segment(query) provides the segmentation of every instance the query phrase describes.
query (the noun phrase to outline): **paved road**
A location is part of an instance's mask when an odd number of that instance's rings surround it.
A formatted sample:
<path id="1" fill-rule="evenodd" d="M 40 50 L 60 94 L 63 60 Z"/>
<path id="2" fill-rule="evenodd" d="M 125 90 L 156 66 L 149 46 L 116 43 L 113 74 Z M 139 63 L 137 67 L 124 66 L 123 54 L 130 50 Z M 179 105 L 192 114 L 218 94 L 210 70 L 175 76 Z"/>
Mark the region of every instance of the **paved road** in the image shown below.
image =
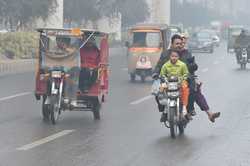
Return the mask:
<path id="1" fill-rule="evenodd" d="M 107 102 L 102 109 L 102 120 L 98 122 L 94 121 L 91 113 L 85 112 L 66 112 L 56 126 L 41 121 L 41 103 L 36 101 L 32 93 L 34 85 L 34 73 L 29 73 L 0 77 L 0 114 L 0 129 L 1 133 L 0 146 L 0 166 L 107 166 L 191 166 L 209 166 L 213 165 L 228 166 L 250 166 L 250 158 L 250 69 L 242 71 L 237 68 L 234 57 L 227 55 L 224 44 L 212 54 L 195 54 L 200 65 L 199 74 L 204 84 L 203 90 L 207 97 L 212 110 L 222 112 L 222 117 L 215 124 L 211 124 L 204 113 L 197 110 L 198 114 L 188 127 L 184 136 L 180 136 L 175 140 L 171 139 L 168 130 L 159 123 L 160 115 L 157 111 L 154 99 L 149 96 L 151 84 L 150 80 L 145 84 L 129 82 L 126 67 L 126 58 L 122 50 L 113 51 L 110 59 L 111 65 L 111 84 L 109 97 Z"/>

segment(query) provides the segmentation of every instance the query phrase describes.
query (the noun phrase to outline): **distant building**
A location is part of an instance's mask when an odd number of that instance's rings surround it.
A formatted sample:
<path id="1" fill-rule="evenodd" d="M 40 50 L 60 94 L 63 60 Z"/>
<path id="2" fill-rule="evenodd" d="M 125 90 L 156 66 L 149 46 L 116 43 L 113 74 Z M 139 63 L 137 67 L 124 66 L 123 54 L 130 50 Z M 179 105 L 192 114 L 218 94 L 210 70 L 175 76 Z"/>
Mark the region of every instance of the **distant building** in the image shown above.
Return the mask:
<path id="1" fill-rule="evenodd" d="M 170 24 L 170 10 L 171 10 L 170 6 L 171 0 L 147 0 L 148 5 L 150 8 L 150 16 L 151 14 L 149 21 L 152 22 L 157 23 L 161 23 Z"/>

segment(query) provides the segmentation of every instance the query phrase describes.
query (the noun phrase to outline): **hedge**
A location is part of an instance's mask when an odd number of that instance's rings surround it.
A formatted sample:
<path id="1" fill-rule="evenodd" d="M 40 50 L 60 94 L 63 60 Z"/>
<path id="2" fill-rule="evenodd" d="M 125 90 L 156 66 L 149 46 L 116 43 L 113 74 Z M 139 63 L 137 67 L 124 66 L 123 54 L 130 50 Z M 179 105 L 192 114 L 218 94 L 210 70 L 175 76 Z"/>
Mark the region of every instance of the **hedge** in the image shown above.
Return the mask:
<path id="1" fill-rule="evenodd" d="M 9 58 L 14 59 L 33 58 L 35 57 L 38 46 L 39 40 L 39 34 L 34 32 L 8 32 L 10 33 L 6 33 L 0 34 L 0 54 Z"/>

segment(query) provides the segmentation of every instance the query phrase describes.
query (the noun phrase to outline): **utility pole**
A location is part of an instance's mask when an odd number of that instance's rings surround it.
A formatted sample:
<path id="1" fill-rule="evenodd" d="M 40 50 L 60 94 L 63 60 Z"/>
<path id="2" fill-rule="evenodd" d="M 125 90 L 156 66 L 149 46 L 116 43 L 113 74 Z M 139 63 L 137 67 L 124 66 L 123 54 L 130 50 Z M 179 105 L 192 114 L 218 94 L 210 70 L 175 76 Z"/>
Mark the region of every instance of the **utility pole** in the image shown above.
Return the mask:
<path id="1" fill-rule="evenodd" d="M 47 21 L 46 22 L 46 27 L 49 28 L 63 28 L 63 24 L 64 18 L 63 14 L 64 4 L 64 0 L 57 0 L 57 7 L 54 13 L 50 15 Z"/>
<path id="2" fill-rule="evenodd" d="M 153 22 L 157 23 L 170 24 L 170 19 L 171 11 L 170 13 L 171 8 L 170 5 L 171 7 L 171 2 L 170 2 L 171 0 L 152 0 L 152 17 Z"/>

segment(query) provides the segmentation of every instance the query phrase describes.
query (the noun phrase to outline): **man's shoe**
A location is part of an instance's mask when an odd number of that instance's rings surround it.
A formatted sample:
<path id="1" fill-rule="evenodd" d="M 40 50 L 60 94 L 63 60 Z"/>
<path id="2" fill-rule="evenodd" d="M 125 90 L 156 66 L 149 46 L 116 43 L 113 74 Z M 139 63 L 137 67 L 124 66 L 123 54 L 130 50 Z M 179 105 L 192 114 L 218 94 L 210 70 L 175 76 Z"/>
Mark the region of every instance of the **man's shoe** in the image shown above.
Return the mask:
<path id="1" fill-rule="evenodd" d="M 191 113 L 191 116 L 196 116 L 197 114 L 195 110 L 194 109 Z"/>
<path id="2" fill-rule="evenodd" d="M 166 113 L 162 113 L 160 120 L 161 124 L 162 123 L 166 122 L 168 117 Z"/>
<path id="3" fill-rule="evenodd" d="M 193 120 L 192 115 L 193 114 L 187 113 L 185 116 L 185 118 L 189 121 Z"/>
<path id="4" fill-rule="evenodd" d="M 215 119 L 220 117 L 220 112 L 216 112 L 218 113 L 213 113 L 209 115 L 209 119 L 213 124 L 215 121 Z"/>

